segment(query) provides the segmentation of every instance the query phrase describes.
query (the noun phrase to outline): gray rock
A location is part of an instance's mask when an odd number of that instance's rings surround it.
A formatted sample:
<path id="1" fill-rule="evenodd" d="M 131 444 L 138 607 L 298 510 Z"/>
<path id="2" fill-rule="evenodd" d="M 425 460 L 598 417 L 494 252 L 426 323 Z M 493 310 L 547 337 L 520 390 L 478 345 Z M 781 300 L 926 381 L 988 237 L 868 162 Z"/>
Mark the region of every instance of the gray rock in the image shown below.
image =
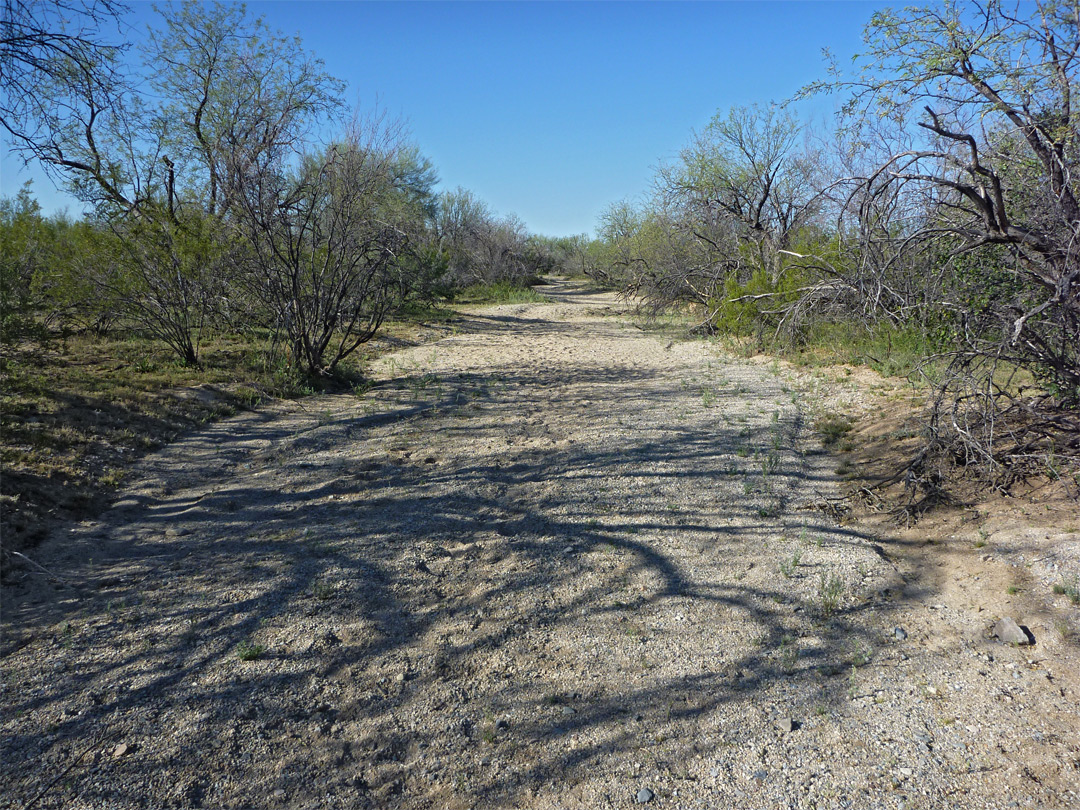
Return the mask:
<path id="1" fill-rule="evenodd" d="M 569 706 L 562 706 L 562 714 L 565 716 L 571 716 L 576 714 L 576 710 Z"/>
<path id="2" fill-rule="evenodd" d="M 1002 643 L 1018 645 L 1027 645 L 1031 643 L 1032 639 L 1027 630 L 1019 625 L 1010 617 L 1004 617 L 998 621 L 993 630 L 993 635 L 999 639 Z"/>
<path id="3" fill-rule="evenodd" d="M 636 794 L 636 802 L 640 804 L 644 804 L 652 801 L 655 796 L 654 792 L 647 788 L 643 788 Z"/>
<path id="4" fill-rule="evenodd" d="M 893 632 L 895 638 L 899 641 L 903 641 L 907 639 L 908 635 L 906 631 L 903 627 L 897 626 Z"/>
<path id="5" fill-rule="evenodd" d="M 126 743 L 122 743 L 115 746 L 112 752 L 112 756 L 115 758 L 122 758 L 132 752 L 132 746 Z"/>
<path id="6" fill-rule="evenodd" d="M 494 727 L 498 730 L 505 730 L 509 728 L 509 721 L 504 718 L 500 718 L 502 719 L 497 720 Z"/>
<path id="7" fill-rule="evenodd" d="M 779 723 L 779 728 L 783 733 L 788 734 L 798 729 L 800 725 L 797 721 L 790 717 L 782 719 Z"/>

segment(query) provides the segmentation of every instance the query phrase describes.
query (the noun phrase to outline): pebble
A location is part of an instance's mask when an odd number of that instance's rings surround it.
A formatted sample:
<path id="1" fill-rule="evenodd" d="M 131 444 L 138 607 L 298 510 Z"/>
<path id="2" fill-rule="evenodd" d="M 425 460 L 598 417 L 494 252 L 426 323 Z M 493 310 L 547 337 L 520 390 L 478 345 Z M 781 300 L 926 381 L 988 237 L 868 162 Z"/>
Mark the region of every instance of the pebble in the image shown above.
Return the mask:
<path id="1" fill-rule="evenodd" d="M 115 746 L 112 752 L 112 756 L 115 758 L 121 758 L 131 753 L 132 747 L 128 744 L 122 743 Z"/>
<path id="2" fill-rule="evenodd" d="M 905 629 L 901 626 L 897 626 L 893 632 L 895 638 L 899 641 L 903 641 L 907 639 L 908 635 Z"/>
<path id="3" fill-rule="evenodd" d="M 792 718 L 785 718 L 780 721 L 779 726 L 780 730 L 787 735 L 791 733 L 799 728 L 799 723 Z"/>
<path id="4" fill-rule="evenodd" d="M 636 803 L 643 804 L 650 802 L 655 796 L 654 792 L 647 788 L 643 788 L 637 792 Z"/>
<path id="5" fill-rule="evenodd" d="M 565 716 L 571 716 L 577 713 L 575 709 L 569 706 L 562 706 L 562 714 Z"/>

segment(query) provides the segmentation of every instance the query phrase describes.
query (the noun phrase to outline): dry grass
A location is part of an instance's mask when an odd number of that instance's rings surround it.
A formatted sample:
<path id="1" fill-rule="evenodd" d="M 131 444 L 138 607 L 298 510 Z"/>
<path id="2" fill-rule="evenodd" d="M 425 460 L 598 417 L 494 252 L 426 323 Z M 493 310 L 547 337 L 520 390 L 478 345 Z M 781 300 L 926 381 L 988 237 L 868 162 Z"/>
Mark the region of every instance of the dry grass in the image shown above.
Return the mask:
<path id="1" fill-rule="evenodd" d="M 175 439 L 181 433 L 259 403 L 268 397 L 291 398 L 313 393 L 313 389 L 281 368 L 268 367 L 266 339 L 223 335 L 204 345 L 201 368 L 184 367 L 164 344 L 135 336 L 105 337 L 78 335 L 44 345 L 5 346 L 0 351 L 0 532 L 7 551 L 30 548 L 44 537 L 53 519 L 79 519 L 93 515 L 105 505 L 109 493 L 121 483 L 131 462 Z M 331 385 L 346 387 L 361 384 L 363 365 L 380 354 L 444 334 L 449 327 L 436 328 L 429 323 L 449 321 L 453 314 L 442 310 L 416 310 L 386 324 L 377 339 L 364 347 Z"/>

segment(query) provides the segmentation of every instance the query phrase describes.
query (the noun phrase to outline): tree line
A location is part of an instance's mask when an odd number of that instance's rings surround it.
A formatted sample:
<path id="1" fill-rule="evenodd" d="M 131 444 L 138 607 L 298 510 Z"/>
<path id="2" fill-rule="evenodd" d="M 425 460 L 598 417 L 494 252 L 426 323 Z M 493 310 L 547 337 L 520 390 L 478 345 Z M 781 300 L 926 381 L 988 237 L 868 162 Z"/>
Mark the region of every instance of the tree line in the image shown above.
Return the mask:
<path id="1" fill-rule="evenodd" d="M 671 162 L 659 168 L 646 198 L 613 204 L 602 217 L 598 238 L 586 246 L 582 258 L 594 278 L 623 288 L 651 312 L 680 307 L 698 314 L 701 330 L 745 336 L 763 347 L 788 348 L 813 340 L 853 340 L 862 332 L 916 347 L 920 361 L 914 372 L 932 386 L 930 438 L 905 475 L 926 481 L 933 477 L 927 459 L 945 454 L 1001 483 L 1033 470 L 1080 474 L 1080 170 L 1080 140 L 1073 110 L 1080 53 L 1080 4 L 1073 2 L 1006 3 L 989 0 L 875 13 L 865 28 L 864 49 L 849 72 L 830 62 L 829 78 L 803 88 L 796 100 L 827 93 L 842 101 L 834 127 L 815 131 L 786 104 L 765 104 L 720 111 Z"/>
<path id="2" fill-rule="evenodd" d="M 945 454 L 1004 483 L 1032 468 L 1080 471 L 1080 155 L 1074 111 L 1080 55 L 1080 2 L 954 2 L 873 14 L 850 71 L 828 62 L 828 78 L 804 87 L 797 99 L 828 93 L 841 104 L 834 126 L 813 128 L 786 104 L 766 103 L 721 111 L 657 172 L 645 198 L 611 204 L 592 238 L 544 239 L 512 217 L 498 217 L 466 189 L 436 193 L 437 173 L 400 125 L 379 114 L 360 115 L 343 104 L 343 87 L 298 40 L 278 35 L 234 4 L 165 6 L 158 26 L 134 47 L 111 45 L 100 33 L 124 13 L 114 0 L 11 1 L 3 33 L 2 124 L 17 151 L 42 165 L 91 209 L 85 219 L 43 218 L 28 189 L 0 206 L 2 335 L 7 344 L 68 323 L 98 331 L 131 324 L 168 344 L 184 363 L 197 364 L 207 331 L 262 329 L 277 360 L 304 376 L 332 375 L 402 301 L 447 299 L 470 284 L 525 283 L 552 269 L 583 273 L 622 291 L 650 313 L 680 308 L 696 317 L 699 331 L 734 335 L 779 350 L 818 340 L 855 341 L 862 335 L 915 348 L 917 372 L 932 388 L 930 438 L 905 475 L 932 479 L 927 459 Z"/>
<path id="3" fill-rule="evenodd" d="M 436 193 L 437 170 L 411 140 L 403 125 L 377 112 L 364 115 L 346 108 L 343 87 L 298 40 L 275 34 L 238 4 L 188 2 L 162 7 L 158 26 L 136 45 L 111 45 L 101 31 L 122 21 L 125 8 L 110 0 L 46 4 L 20 0 L 8 4 L 3 40 L 3 102 L 0 119 L 17 153 L 38 163 L 90 209 L 85 218 L 44 217 L 29 187 L 0 204 L 2 335 L 7 344 L 69 327 L 104 332 L 123 325 L 165 342 L 183 363 L 198 365 L 205 335 L 216 330 L 268 332 L 274 360 L 305 376 L 333 375 L 342 361 L 373 337 L 387 315 L 409 298 L 446 299 L 472 284 L 529 283 L 556 263 L 557 242 L 532 235 L 514 216 L 499 217 L 466 189 Z"/>

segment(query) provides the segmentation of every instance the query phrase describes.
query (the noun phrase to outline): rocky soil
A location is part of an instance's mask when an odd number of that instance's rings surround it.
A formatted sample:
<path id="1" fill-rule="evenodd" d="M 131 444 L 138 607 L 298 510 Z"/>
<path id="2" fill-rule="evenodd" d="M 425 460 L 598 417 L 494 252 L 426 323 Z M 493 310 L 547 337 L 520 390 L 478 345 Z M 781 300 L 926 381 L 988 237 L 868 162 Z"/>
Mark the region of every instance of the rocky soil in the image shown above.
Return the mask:
<path id="1" fill-rule="evenodd" d="M 121 499 L 100 520 L 58 530 L 34 557 L 41 567 L 4 591 L 0 805 L 13 807 L 554 808 L 1076 808 L 1080 804 L 1080 608 L 1051 588 L 1080 577 L 1080 518 L 1069 508 L 1010 516 L 960 510 L 952 523 L 901 530 L 882 520 L 837 520 L 838 466 L 810 429 L 816 414 L 838 410 L 876 414 L 898 406 L 901 387 L 729 357 L 712 344 L 643 331 L 608 297 L 558 282 L 546 290 L 554 302 L 472 310 L 454 336 L 381 359 L 368 391 L 265 406 L 192 435 L 143 462 Z M 1028 645 L 1007 644 L 990 634 L 1006 615 L 1025 628 Z"/>

